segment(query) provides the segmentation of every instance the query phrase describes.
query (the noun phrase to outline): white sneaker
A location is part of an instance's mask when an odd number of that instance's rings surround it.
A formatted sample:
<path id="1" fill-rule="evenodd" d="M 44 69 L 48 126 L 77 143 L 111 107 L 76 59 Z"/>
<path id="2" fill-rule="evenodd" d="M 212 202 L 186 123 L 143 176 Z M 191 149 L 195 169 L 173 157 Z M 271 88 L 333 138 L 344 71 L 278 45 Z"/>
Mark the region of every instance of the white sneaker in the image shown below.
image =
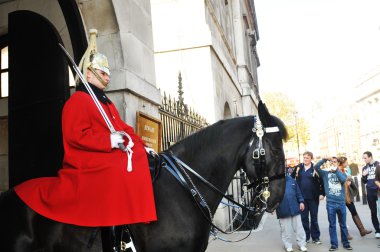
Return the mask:
<path id="1" fill-rule="evenodd" d="M 380 233 L 375 233 L 375 237 L 376 239 L 380 239 Z"/>
<path id="2" fill-rule="evenodd" d="M 304 252 L 308 250 L 307 249 L 305 246 L 303 246 L 299 248 L 299 250 Z"/>
<path id="3" fill-rule="evenodd" d="M 286 248 L 286 252 L 293 252 L 293 249 L 291 248 Z"/>

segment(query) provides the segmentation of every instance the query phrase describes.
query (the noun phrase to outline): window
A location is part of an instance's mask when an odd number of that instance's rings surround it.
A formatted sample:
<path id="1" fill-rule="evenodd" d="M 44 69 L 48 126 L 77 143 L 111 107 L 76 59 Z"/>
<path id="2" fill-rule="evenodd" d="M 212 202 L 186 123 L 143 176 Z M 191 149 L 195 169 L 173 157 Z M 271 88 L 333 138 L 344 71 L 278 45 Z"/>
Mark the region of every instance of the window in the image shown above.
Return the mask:
<path id="1" fill-rule="evenodd" d="M 8 97 L 8 77 L 9 73 L 8 58 L 8 47 L 7 45 L 3 45 L 1 46 L 0 47 L 1 52 L 0 59 L 0 76 L 1 74 L 0 82 L 1 86 L 0 91 L 0 96 L 1 98 Z"/>
<path id="2" fill-rule="evenodd" d="M 9 56 L 8 49 L 7 36 L 0 36 L 0 52 L 1 50 L 0 59 L 0 99 L 8 97 L 9 93 L 8 91 L 9 85 L 9 59 L 8 61 Z M 75 85 L 74 76 L 69 66 L 69 83 L 70 87 L 75 87 Z"/>

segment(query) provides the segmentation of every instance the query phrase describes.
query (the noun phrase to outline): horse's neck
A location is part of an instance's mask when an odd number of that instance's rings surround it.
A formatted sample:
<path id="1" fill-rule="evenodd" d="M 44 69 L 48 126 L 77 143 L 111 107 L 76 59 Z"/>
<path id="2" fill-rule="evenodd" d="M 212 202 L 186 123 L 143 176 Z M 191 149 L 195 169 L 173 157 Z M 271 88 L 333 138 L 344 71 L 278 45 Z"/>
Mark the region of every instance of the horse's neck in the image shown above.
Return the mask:
<path id="1" fill-rule="evenodd" d="M 226 192 L 230 183 L 239 167 L 237 155 L 241 155 L 242 146 L 248 146 L 249 138 L 249 132 L 246 136 L 238 136 L 242 139 L 238 141 L 237 135 L 232 134 L 227 138 L 220 137 L 214 141 L 208 142 L 207 146 L 204 145 L 198 149 L 194 148 L 190 150 L 183 146 L 179 148 L 175 148 L 171 151 L 181 159 L 205 179 L 216 187 L 222 192 Z M 222 197 L 196 178 L 193 180 L 200 192 L 206 199 L 209 204 L 211 209 L 215 211 Z M 231 139 L 227 144 L 225 140 L 220 139 Z"/>

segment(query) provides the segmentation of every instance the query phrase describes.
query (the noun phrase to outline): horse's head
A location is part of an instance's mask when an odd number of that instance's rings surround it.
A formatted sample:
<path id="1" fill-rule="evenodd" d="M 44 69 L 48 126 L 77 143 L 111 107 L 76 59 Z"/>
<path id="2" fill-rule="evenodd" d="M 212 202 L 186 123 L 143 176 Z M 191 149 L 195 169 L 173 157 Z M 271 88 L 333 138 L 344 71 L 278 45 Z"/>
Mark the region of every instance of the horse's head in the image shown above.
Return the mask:
<path id="1" fill-rule="evenodd" d="M 255 124 L 253 130 L 253 134 L 247 154 L 245 156 L 243 163 L 243 167 L 251 183 L 249 186 L 256 196 L 255 205 L 258 209 L 266 208 L 266 211 L 271 212 L 277 208 L 283 197 L 285 186 L 285 159 L 282 140 L 287 138 L 286 128 L 280 119 L 271 115 L 264 104 L 260 100 L 258 108 L 259 112 L 258 117 L 255 117 Z"/>

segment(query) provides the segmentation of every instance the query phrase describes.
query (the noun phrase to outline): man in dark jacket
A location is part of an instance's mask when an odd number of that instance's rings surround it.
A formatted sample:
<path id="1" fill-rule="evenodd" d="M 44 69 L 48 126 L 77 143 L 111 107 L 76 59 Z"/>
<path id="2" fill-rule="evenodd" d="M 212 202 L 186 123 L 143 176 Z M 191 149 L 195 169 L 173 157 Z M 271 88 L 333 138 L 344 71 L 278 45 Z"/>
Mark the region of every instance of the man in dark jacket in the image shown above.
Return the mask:
<path id="1" fill-rule="evenodd" d="M 361 180 L 365 185 L 366 183 L 367 197 L 368 205 L 370 209 L 371 213 L 371 218 L 373 225 L 375 229 L 375 236 L 378 240 L 380 237 L 380 230 L 379 221 L 377 215 L 377 194 L 378 188 L 374 182 L 375 180 L 375 174 L 376 166 L 380 164 L 379 163 L 378 161 L 374 161 L 373 158 L 372 153 L 368 151 L 367 151 L 363 153 L 363 159 L 366 164 L 362 169 L 362 176 Z"/>
<path id="2" fill-rule="evenodd" d="M 292 244 L 292 233 L 295 232 L 296 234 L 296 240 L 300 251 L 307 251 L 306 244 L 306 235 L 301 222 L 300 214 L 304 209 L 304 200 L 302 196 L 301 192 L 297 184 L 294 179 L 287 175 L 286 178 L 286 185 L 284 197 L 278 208 L 276 210 L 277 217 L 279 220 L 281 231 L 282 240 L 286 251 L 291 252 L 293 251 Z"/>
<path id="3" fill-rule="evenodd" d="M 320 237 L 320 231 L 318 223 L 318 214 L 319 202 L 324 196 L 323 182 L 319 177 L 318 173 L 314 170 L 312 161 L 313 157 L 313 152 L 306 151 L 303 155 L 303 160 L 304 162 L 298 165 L 295 168 L 291 176 L 296 179 L 298 185 L 304 198 L 305 210 L 301 214 L 302 223 L 306 234 L 306 241 L 309 242 L 310 236 L 314 244 L 321 244 Z M 310 222 L 309 219 L 309 214 L 310 216 Z"/>

